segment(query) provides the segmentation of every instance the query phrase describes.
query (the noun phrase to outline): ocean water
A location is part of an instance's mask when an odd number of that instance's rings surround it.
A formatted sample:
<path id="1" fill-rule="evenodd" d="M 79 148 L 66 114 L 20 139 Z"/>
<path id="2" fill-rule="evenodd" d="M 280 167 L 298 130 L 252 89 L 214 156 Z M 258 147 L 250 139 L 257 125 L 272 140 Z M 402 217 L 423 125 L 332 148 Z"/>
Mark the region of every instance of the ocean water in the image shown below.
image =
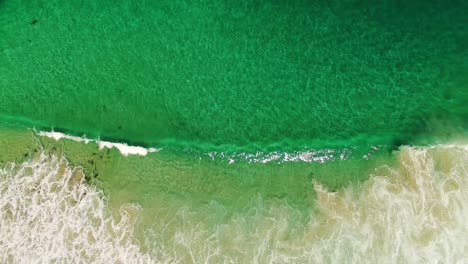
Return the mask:
<path id="1" fill-rule="evenodd" d="M 468 63 L 468 1 L 149 1 L 85 2 L 0 0 L 0 256 L 3 263 L 307 263 L 468 263 L 467 186 Z M 122 154 L 115 148 L 99 148 L 99 139 L 157 150 L 144 156 Z M 95 140 L 88 143 L 66 139 L 56 140 L 38 135 L 38 131 L 53 131 Z"/>

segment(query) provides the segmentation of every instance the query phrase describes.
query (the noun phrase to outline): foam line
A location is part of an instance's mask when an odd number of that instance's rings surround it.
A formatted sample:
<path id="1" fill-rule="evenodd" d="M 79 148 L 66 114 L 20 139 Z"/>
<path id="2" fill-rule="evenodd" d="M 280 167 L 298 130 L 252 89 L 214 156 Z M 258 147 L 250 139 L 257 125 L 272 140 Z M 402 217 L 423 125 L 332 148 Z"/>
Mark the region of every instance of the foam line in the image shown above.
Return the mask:
<path id="1" fill-rule="evenodd" d="M 56 140 L 59 140 L 63 138 L 73 140 L 79 142 L 83 142 L 86 144 L 90 142 L 96 142 L 98 145 L 100 150 L 107 148 L 111 149 L 115 147 L 119 150 L 121 154 L 125 156 L 132 155 L 136 155 L 145 156 L 149 153 L 156 152 L 160 150 L 155 148 L 146 148 L 139 146 L 130 146 L 124 143 L 117 143 L 106 141 L 88 139 L 84 137 L 78 137 L 65 134 L 64 133 L 51 131 L 51 132 L 41 131 L 36 134 L 40 136 L 52 138 Z"/>

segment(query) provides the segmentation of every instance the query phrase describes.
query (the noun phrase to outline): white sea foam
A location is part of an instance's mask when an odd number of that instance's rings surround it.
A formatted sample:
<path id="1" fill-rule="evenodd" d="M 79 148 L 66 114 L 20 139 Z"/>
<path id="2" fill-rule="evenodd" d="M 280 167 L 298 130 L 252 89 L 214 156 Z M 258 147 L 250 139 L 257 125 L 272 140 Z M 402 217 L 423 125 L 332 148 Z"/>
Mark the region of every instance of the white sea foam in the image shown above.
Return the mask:
<path id="1" fill-rule="evenodd" d="M 310 150 L 296 151 L 292 152 L 276 151 L 267 152 L 259 151 L 252 153 L 241 152 L 228 154 L 224 152 L 211 151 L 201 154 L 208 156 L 211 160 L 220 159 L 227 160 L 229 164 L 234 164 L 236 160 L 246 161 L 250 163 L 268 163 L 272 162 L 281 163 L 288 162 L 323 163 L 331 160 L 338 159 L 345 160 L 351 155 L 352 151 L 348 149 L 328 149 L 316 150 L 308 149 Z M 373 154 L 370 152 L 369 156 Z"/>
<path id="2" fill-rule="evenodd" d="M 84 137 L 79 137 L 68 135 L 58 132 L 51 131 L 50 132 L 41 131 L 37 133 L 40 137 L 41 136 L 52 138 L 56 140 L 59 140 L 63 138 L 85 143 L 86 144 L 95 141 L 98 145 L 100 149 L 107 148 L 111 148 L 115 147 L 120 151 L 122 155 L 126 156 L 131 155 L 137 155 L 144 156 L 150 153 L 159 151 L 159 149 L 153 148 L 146 148 L 138 146 L 130 146 L 124 143 L 116 143 L 107 141 L 97 140 L 88 139 Z"/>
<path id="3" fill-rule="evenodd" d="M 149 255 L 141 253 L 139 245 L 133 236 L 133 231 L 140 208 L 135 205 L 127 205 L 120 208 L 120 218 L 118 222 L 110 215 L 100 194 L 96 189 L 85 184 L 83 174 L 77 169 L 71 169 L 65 160 L 43 154 L 38 159 L 20 164 L 10 163 L 0 171 L 0 263 L 152 263 Z"/>

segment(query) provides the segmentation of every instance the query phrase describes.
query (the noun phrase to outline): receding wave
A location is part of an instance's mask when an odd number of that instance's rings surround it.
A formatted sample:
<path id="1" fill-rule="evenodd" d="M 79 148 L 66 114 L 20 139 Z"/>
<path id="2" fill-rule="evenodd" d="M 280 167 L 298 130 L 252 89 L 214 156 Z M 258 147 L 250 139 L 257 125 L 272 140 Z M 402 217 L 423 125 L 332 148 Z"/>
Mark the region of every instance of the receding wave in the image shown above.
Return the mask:
<path id="1" fill-rule="evenodd" d="M 202 206 L 167 202 L 154 198 L 151 209 L 132 203 L 110 205 L 103 194 L 85 182 L 81 170 L 70 165 L 65 159 L 44 153 L 22 163 L 9 163 L 0 172 L 0 251 L 3 262 L 10 263 L 38 261 L 61 263 L 87 262 L 92 263 L 176 263 L 403 263 L 431 262 L 462 263 L 468 260 L 468 227 L 466 223 L 468 198 L 468 146 L 455 144 L 430 147 L 403 147 L 397 154 L 399 159 L 395 165 L 385 165 L 375 170 L 367 181 L 358 186 L 350 186 L 333 193 L 316 181 L 310 187 L 316 191 L 315 208 L 308 211 L 306 219 L 300 217 L 303 213 L 280 197 L 269 204 L 258 196 L 246 210 L 228 213 L 229 209 L 215 200 Z M 217 218 L 226 218 L 222 221 L 211 221 Z"/>
<path id="2" fill-rule="evenodd" d="M 116 263 L 120 262 L 129 263 L 144 263 L 150 260 L 148 255 L 140 253 L 138 244 L 132 234 L 135 222 L 140 208 L 134 204 L 119 208 L 119 221 L 111 216 L 100 193 L 95 188 L 85 184 L 83 175 L 80 169 L 70 167 L 65 160 L 42 153 L 38 158 L 20 164 L 10 163 L 0 171 L 0 254 L 2 263 Z"/>

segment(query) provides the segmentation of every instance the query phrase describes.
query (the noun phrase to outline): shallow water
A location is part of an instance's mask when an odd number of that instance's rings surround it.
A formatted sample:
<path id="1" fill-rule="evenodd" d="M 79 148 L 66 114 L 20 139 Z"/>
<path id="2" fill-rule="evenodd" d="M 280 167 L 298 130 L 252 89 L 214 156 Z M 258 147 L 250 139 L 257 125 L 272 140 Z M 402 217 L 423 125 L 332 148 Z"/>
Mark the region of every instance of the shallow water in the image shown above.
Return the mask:
<path id="1" fill-rule="evenodd" d="M 284 197 L 265 197 L 265 190 L 238 194 L 237 199 L 246 199 L 242 207 L 234 206 L 236 198 L 225 193 L 237 188 L 241 191 L 246 189 L 224 181 L 223 186 L 211 192 L 204 202 L 193 193 L 179 192 L 184 186 L 170 186 L 168 181 L 159 185 L 175 191 L 172 195 L 162 192 L 142 198 L 146 187 L 142 180 L 134 179 L 133 185 L 127 183 L 139 175 L 135 170 L 119 188 L 115 185 L 107 195 L 86 183 L 83 166 L 75 167 L 51 149 L 34 152 L 23 162 L 7 163 L 0 171 L 1 212 L 0 239 L 2 261 L 9 263 L 39 261 L 59 263 L 79 262 L 112 263 L 200 263 L 315 263 L 376 263 L 427 262 L 462 263 L 468 259 L 466 237 L 468 233 L 466 199 L 468 192 L 468 148 L 465 143 L 426 147 L 404 147 L 394 154 L 398 158 L 393 165 L 382 165 L 368 175 L 368 180 L 357 186 L 346 186 L 333 193 L 317 181 L 312 181 L 302 187 L 312 193 L 307 207 L 298 207 L 298 202 Z M 231 198 L 231 203 L 217 197 Z M 167 178 L 178 173 L 166 173 Z M 145 157 L 134 157 L 142 162 Z M 125 172 L 131 173 L 132 167 Z"/>

